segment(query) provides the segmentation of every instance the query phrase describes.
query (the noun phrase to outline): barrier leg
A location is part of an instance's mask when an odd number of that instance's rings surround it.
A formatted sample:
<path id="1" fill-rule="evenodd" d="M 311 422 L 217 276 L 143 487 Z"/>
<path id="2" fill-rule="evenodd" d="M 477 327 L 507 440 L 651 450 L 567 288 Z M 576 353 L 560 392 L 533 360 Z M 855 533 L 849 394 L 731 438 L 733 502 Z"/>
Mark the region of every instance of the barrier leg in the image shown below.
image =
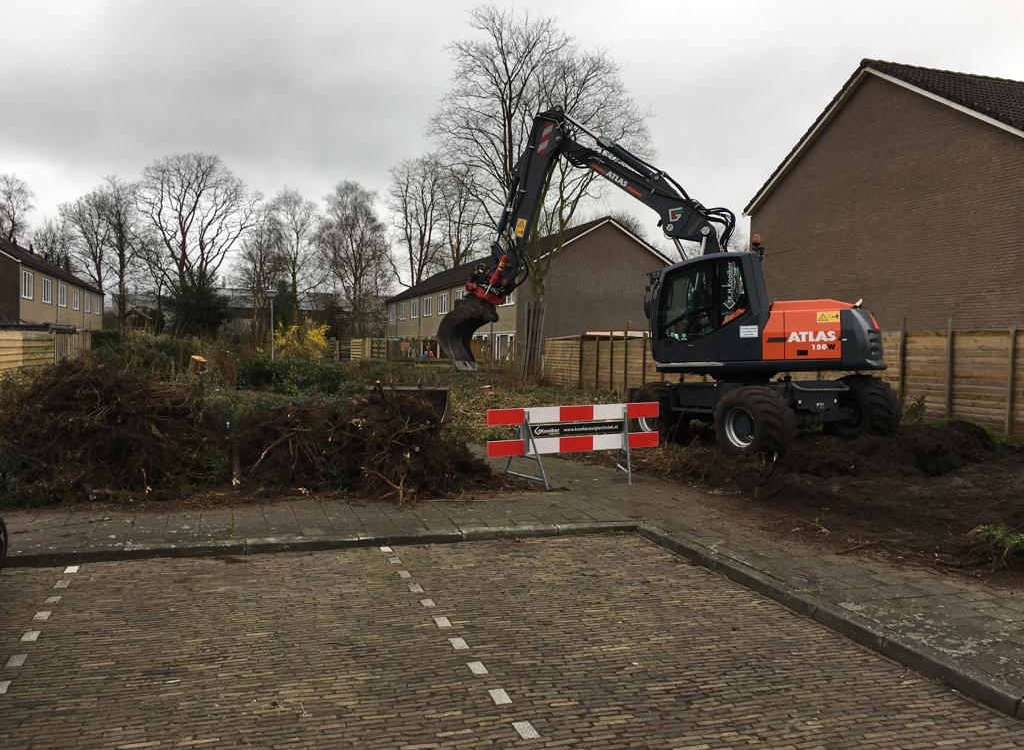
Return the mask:
<path id="1" fill-rule="evenodd" d="M 522 473 L 511 470 L 512 456 L 508 457 L 504 473 L 544 484 L 546 490 L 550 490 L 549 480 L 539 452 L 536 445 L 535 439 L 530 428 L 529 416 L 527 415 L 520 427 L 520 434 L 521 438 L 529 447 L 527 455 L 522 457 L 534 461 L 537 465 L 540 472 L 540 476 Z"/>
<path id="2" fill-rule="evenodd" d="M 617 458 L 616 469 L 624 471 L 627 475 L 627 485 L 632 486 L 632 480 L 631 453 L 629 442 L 629 432 L 628 407 L 623 409 L 622 427 L 622 444 Z M 625 465 L 621 462 L 625 458 Z"/>

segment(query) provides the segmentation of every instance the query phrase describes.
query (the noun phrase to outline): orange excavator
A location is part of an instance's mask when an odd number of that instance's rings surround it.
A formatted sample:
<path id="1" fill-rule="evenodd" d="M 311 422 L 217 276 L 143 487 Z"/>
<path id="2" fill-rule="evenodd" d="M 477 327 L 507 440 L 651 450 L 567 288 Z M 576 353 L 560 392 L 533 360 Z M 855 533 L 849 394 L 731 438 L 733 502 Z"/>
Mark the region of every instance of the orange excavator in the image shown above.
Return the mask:
<path id="1" fill-rule="evenodd" d="M 542 205 L 549 175 L 560 157 L 579 168 L 590 169 L 657 213 L 663 233 L 675 242 L 684 261 L 650 274 L 644 305 L 658 372 L 681 376 L 688 373 L 711 376 L 703 382 L 649 383 L 632 395 L 635 400 L 661 402 L 658 420 L 641 420 L 640 429 L 660 430 L 668 440 L 686 441 L 692 421 L 712 422 L 720 448 L 729 453 L 783 455 L 798 429 L 816 428 L 845 437 L 895 432 L 901 414 L 893 389 L 870 372 L 884 370 L 881 330 L 875 318 L 857 302 L 853 304 L 832 299 L 770 301 L 763 274 L 764 248 L 755 234 L 750 252 L 728 252 L 736 217 L 726 208 L 705 208 L 666 173 L 617 144 L 591 132 L 558 108 L 536 115 L 498 226 L 490 260 L 481 263 L 466 283 L 466 294 L 440 322 L 438 343 L 459 370 L 476 369 L 470 346 L 475 330 L 498 319 L 496 307 L 528 277 L 525 253 Z M 849 371 L 855 373 L 834 379 L 795 379 L 792 374 Z M 702 254 L 687 260 L 681 241 L 699 242 Z"/>

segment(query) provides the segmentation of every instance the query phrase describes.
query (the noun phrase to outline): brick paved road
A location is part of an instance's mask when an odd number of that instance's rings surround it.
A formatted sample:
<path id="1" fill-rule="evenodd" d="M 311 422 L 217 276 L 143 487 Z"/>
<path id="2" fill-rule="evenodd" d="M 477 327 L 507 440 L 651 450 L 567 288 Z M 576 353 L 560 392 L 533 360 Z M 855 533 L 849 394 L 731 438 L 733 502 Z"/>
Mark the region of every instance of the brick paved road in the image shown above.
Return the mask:
<path id="1" fill-rule="evenodd" d="M 450 748 L 503 747 L 619 748 L 827 748 L 1024 747 L 1021 725 L 960 698 L 745 589 L 630 536 L 406 547 L 216 559 L 175 559 L 83 565 L 75 574 L 59 568 L 5 570 L 0 577 L 0 682 L 12 680 L 0 703 L 0 748 L 175 748 L 198 747 Z M 527 722 L 541 737 L 523 740 L 513 722 Z M 28 656 L 21 667 L 2 666 L 19 652 Z M 30 629 L 42 633 L 34 644 L 18 640 Z M 474 675 L 467 663 L 480 661 L 487 674 Z M 36 611 L 52 610 L 49 620 L 32 622 Z M 449 638 L 463 638 L 469 648 L 455 650 Z"/>

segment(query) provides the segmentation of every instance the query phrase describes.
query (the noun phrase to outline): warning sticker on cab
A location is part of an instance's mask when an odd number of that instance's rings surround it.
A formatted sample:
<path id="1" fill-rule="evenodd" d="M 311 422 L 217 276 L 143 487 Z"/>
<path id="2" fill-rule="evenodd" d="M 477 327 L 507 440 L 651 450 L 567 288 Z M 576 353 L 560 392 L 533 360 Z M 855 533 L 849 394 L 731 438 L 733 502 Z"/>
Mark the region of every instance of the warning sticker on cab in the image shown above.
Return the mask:
<path id="1" fill-rule="evenodd" d="M 526 218 L 521 218 L 517 220 L 515 228 L 515 235 L 518 237 L 522 237 L 525 233 L 527 222 Z"/>
<path id="2" fill-rule="evenodd" d="M 816 323 L 838 323 L 840 320 L 840 315 L 839 311 L 825 311 L 816 313 Z"/>

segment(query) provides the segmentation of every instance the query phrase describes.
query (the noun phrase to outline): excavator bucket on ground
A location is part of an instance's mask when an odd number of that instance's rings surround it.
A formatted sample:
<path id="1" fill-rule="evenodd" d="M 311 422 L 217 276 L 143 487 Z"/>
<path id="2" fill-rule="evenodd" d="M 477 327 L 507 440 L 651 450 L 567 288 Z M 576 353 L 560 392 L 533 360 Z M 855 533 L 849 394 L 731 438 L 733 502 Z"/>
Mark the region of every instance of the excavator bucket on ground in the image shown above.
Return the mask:
<path id="1" fill-rule="evenodd" d="M 494 305 L 475 296 L 467 296 L 457 301 L 452 309 L 440 323 L 437 335 L 438 341 L 443 351 L 453 362 L 457 370 L 471 371 L 476 369 L 476 362 L 471 347 L 471 342 L 476 331 L 486 324 L 496 322 L 499 318 Z"/>

